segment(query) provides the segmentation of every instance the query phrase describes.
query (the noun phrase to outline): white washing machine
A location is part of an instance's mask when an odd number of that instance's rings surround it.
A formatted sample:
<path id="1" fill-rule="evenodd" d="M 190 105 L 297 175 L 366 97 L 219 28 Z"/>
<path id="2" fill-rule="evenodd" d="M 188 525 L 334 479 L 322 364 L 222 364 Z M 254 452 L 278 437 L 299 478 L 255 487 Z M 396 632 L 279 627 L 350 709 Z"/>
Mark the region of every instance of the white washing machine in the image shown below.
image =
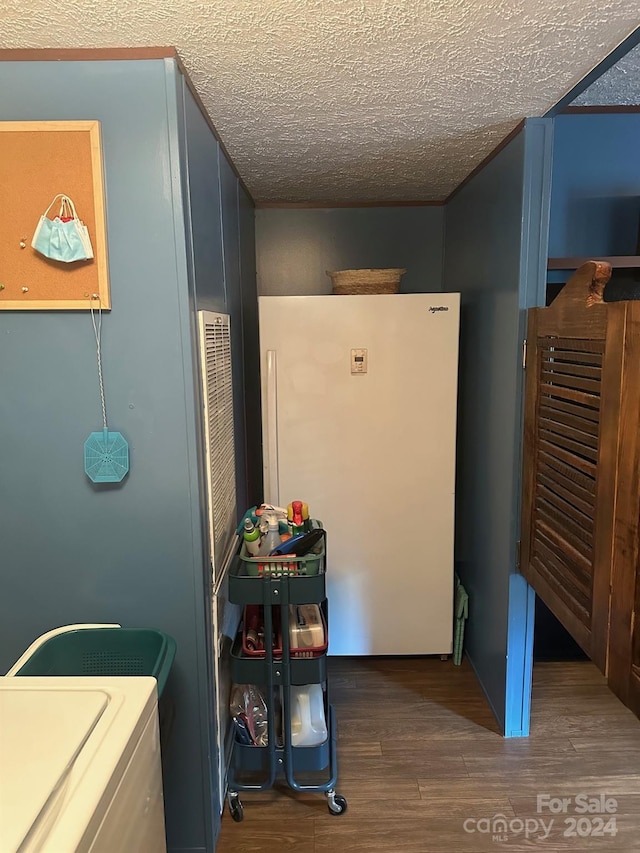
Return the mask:
<path id="1" fill-rule="evenodd" d="M 166 849 L 158 721 L 156 680 L 151 677 L 0 677 L 0 850 L 5 853 L 164 853 Z"/>

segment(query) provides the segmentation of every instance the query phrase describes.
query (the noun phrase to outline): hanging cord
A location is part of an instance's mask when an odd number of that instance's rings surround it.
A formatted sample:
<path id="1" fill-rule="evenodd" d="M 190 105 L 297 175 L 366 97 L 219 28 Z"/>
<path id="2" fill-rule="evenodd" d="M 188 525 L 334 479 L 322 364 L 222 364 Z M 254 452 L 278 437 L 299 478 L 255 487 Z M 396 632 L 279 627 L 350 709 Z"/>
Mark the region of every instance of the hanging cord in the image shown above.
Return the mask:
<path id="1" fill-rule="evenodd" d="M 97 296 L 99 306 L 98 313 L 98 323 L 96 324 L 95 314 L 92 300 L 96 297 L 91 297 L 90 304 L 91 317 L 93 326 L 96 343 L 97 361 L 100 393 L 103 421 L 103 426 L 104 430 L 108 429 L 102 367 L 101 339 L 102 317 L 102 306 L 100 297 Z"/>

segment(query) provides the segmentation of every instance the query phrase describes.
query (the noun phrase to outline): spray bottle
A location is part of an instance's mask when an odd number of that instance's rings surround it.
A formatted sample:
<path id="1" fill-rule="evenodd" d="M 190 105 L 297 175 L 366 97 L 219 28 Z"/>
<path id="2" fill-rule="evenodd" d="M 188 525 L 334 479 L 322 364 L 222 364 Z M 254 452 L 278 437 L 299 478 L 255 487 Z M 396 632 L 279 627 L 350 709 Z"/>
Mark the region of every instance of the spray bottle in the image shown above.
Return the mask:
<path id="1" fill-rule="evenodd" d="M 244 523 L 243 539 L 246 547 L 247 554 L 252 557 L 258 556 L 260 545 L 260 532 L 258 528 L 254 526 L 253 522 L 248 517 Z"/>
<path id="2" fill-rule="evenodd" d="M 281 544 L 281 537 L 279 531 L 279 522 L 277 517 L 273 515 L 269 517 L 267 532 L 260 545 L 259 552 L 259 556 L 267 556 L 276 548 Z"/>

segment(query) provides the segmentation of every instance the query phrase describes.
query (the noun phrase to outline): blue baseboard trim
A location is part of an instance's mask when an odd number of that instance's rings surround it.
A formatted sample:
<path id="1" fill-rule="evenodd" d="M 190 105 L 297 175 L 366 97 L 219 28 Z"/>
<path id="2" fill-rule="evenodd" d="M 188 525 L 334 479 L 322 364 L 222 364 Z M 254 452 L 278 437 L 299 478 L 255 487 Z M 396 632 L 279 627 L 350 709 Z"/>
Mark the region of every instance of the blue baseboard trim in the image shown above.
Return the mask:
<path id="1" fill-rule="evenodd" d="M 535 593 L 521 575 L 512 575 L 510 579 L 509 614 L 509 627 L 506 668 L 506 699 L 503 713 L 499 713 L 485 687 L 471 655 L 465 651 L 468 660 L 494 716 L 505 738 L 528 737 L 530 732 L 531 694 L 533 663 L 533 643 L 535 608 Z"/>
<path id="2" fill-rule="evenodd" d="M 507 649 L 505 720 L 505 737 L 528 737 L 530 729 L 531 697 L 533 662 L 533 643 L 535 612 L 535 594 L 522 575 L 514 574 L 510 576 L 509 589 L 509 615 Z"/>

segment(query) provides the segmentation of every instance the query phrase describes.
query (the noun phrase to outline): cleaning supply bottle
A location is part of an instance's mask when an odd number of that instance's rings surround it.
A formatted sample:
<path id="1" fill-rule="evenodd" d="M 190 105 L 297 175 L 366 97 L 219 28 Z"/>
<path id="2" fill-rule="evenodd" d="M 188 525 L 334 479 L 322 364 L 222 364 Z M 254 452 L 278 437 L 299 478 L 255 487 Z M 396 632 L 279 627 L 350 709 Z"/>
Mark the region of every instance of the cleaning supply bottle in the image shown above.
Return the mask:
<path id="1" fill-rule="evenodd" d="M 260 532 L 258 528 L 254 526 L 253 522 L 247 518 L 244 524 L 243 539 L 245 543 L 247 554 L 252 557 L 258 556 L 260 545 Z"/>
<path id="2" fill-rule="evenodd" d="M 271 504 L 264 503 L 257 507 L 255 512 L 257 517 L 275 515 L 280 520 L 286 520 L 287 516 L 287 509 Z"/>
<path id="3" fill-rule="evenodd" d="M 268 525 L 268 530 L 260 545 L 259 556 L 266 556 L 281 544 L 281 537 L 279 531 L 279 523 L 278 518 L 270 515 Z"/>
<path id="4" fill-rule="evenodd" d="M 308 527 L 305 523 L 305 511 L 307 522 L 309 517 L 308 505 L 301 501 L 296 500 L 288 505 L 287 510 L 288 530 L 292 537 L 307 531 Z"/>

